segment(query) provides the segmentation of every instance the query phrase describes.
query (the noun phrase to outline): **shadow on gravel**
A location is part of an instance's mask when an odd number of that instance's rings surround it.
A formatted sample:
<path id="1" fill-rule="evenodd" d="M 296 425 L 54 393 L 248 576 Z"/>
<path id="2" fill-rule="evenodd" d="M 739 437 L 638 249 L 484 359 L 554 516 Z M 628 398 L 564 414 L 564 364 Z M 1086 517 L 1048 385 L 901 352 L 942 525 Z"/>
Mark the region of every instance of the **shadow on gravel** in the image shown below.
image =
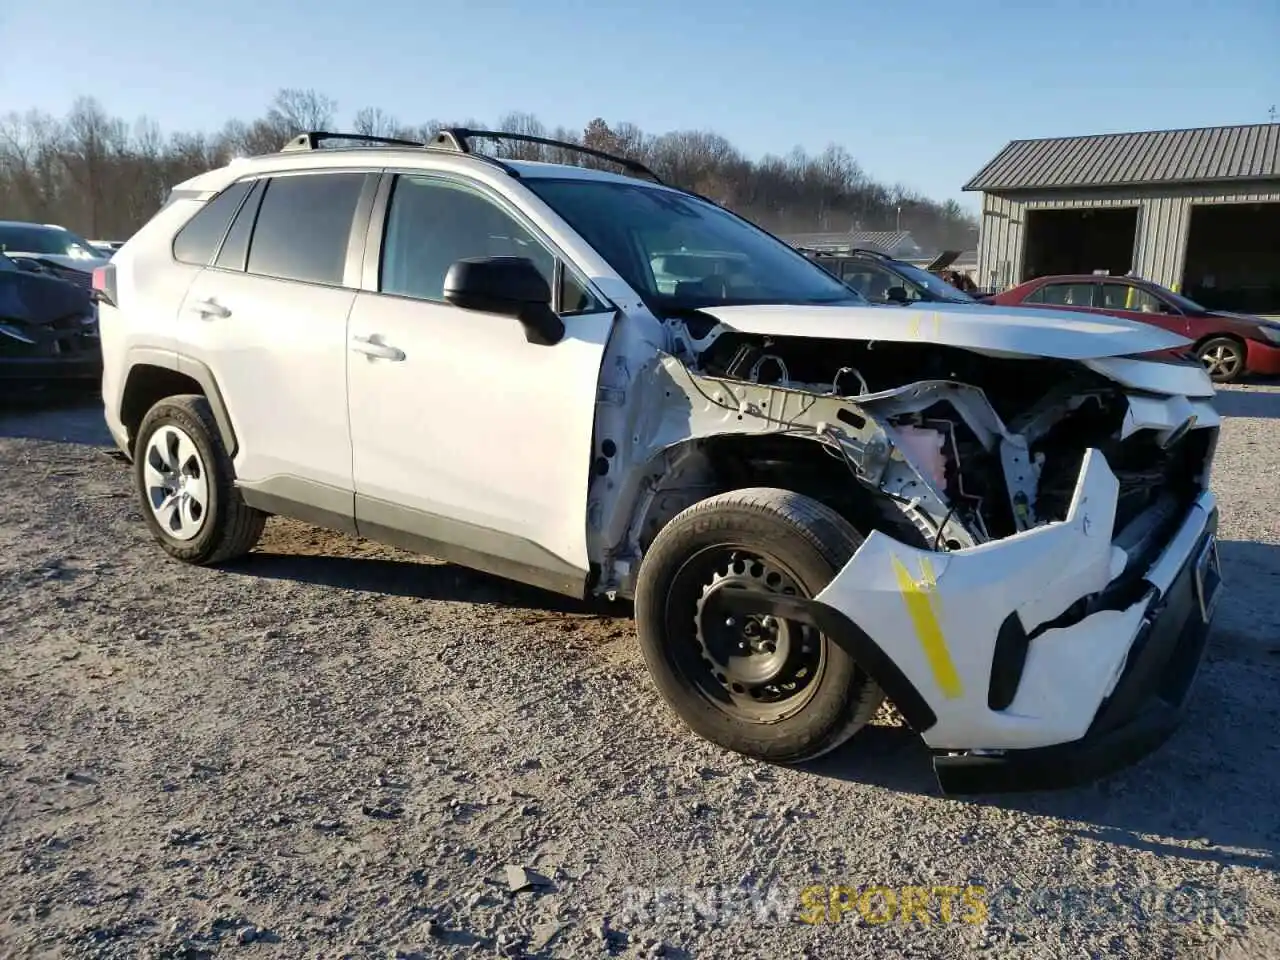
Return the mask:
<path id="1" fill-rule="evenodd" d="M 76 443 L 91 446 L 115 446 L 105 423 L 101 401 L 89 390 L 75 390 L 16 396 L 0 395 L 0 438 Z"/>
<path id="2" fill-rule="evenodd" d="M 1097 841 L 1170 858 L 1280 872 L 1280 834 L 1274 818 L 1274 797 L 1280 794 L 1280 764 L 1265 756 L 1270 744 L 1252 744 L 1222 718 L 1225 710 L 1202 702 L 1185 721 L 1195 732 L 1180 731 L 1156 754 L 1103 780 L 1064 790 L 952 797 L 950 801 L 1070 821 L 1064 836 Z M 929 751 L 919 737 L 905 727 L 870 727 L 833 754 L 803 767 L 814 775 L 882 787 L 899 793 L 942 796 L 933 774 Z M 1221 755 L 1210 756 L 1188 744 L 1191 739 L 1221 744 Z"/>
<path id="3" fill-rule="evenodd" d="M 1219 390 L 1214 399 L 1214 405 L 1221 417 L 1239 417 L 1280 419 L 1280 393 L 1272 392 L 1253 392 L 1246 390 Z"/>
<path id="4" fill-rule="evenodd" d="M 253 553 L 246 559 L 223 567 L 227 572 L 269 579 L 293 581 L 347 590 L 421 599 L 453 601 L 572 614 L 591 614 L 623 618 L 631 616 L 630 606 L 621 602 L 612 604 L 604 600 L 581 601 L 450 564 L 417 561 L 304 554 L 287 554 L 262 551 Z"/>
<path id="5" fill-rule="evenodd" d="M 1099 841 L 1170 858 L 1246 867 L 1280 873 L 1280 822 L 1275 815 L 1275 798 L 1280 796 L 1280 754 L 1273 737 L 1280 711 L 1276 709 L 1275 668 L 1280 667 L 1280 630 L 1274 627 L 1280 588 L 1280 545 L 1230 541 L 1220 544 L 1229 591 L 1215 620 L 1215 630 L 1182 725 L 1167 743 L 1137 764 L 1098 781 L 1065 790 L 955 797 L 952 802 L 978 805 L 1071 821 L 1064 836 Z M 817 776 L 873 785 L 900 793 L 941 796 L 925 743 L 904 725 L 867 727 L 846 746 L 804 767 Z M 1239 611 L 1224 607 L 1241 603 L 1240 592 L 1259 609 L 1243 611 L 1249 630 L 1242 633 Z"/>

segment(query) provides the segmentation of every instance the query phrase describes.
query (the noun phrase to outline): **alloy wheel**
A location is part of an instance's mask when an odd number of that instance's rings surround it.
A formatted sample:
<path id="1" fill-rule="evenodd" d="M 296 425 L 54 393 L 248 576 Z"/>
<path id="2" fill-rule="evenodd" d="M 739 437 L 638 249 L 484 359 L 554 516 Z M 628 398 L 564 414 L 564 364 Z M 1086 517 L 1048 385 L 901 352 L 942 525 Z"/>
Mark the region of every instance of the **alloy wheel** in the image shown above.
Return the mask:
<path id="1" fill-rule="evenodd" d="M 143 473 L 148 502 L 162 530 L 175 540 L 185 541 L 196 537 L 202 528 L 208 511 L 209 488 L 206 467 L 195 443 L 185 431 L 171 424 L 165 424 L 155 431 L 146 447 Z"/>

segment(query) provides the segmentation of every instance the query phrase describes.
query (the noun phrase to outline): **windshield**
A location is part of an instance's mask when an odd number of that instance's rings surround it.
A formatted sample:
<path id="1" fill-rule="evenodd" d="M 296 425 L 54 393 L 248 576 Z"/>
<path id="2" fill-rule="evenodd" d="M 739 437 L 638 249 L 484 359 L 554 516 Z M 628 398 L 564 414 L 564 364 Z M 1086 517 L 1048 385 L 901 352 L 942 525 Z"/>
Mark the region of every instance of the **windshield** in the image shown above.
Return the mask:
<path id="1" fill-rule="evenodd" d="M 11 253 L 24 253 L 40 255 L 52 255 L 82 258 L 99 258 L 100 256 L 87 241 L 64 229 L 33 224 L 2 224 L 0 228 L 0 251 Z"/>
<path id="2" fill-rule="evenodd" d="M 529 178 L 524 182 L 575 229 L 636 290 L 655 313 L 725 305 L 866 303 L 862 297 L 792 248 L 745 221 L 712 204 L 688 195 L 637 183 L 575 179 Z"/>
<path id="3" fill-rule="evenodd" d="M 1180 294 L 1161 286 L 1155 285 L 1162 295 L 1185 313 L 1206 313 L 1210 312 L 1206 307 Z"/>
<path id="4" fill-rule="evenodd" d="M 908 263 L 897 261 L 894 265 L 898 271 L 918 286 L 925 289 L 934 296 L 946 300 L 960 302 L 976 302 L 975 298 L 926 270 Z"/>

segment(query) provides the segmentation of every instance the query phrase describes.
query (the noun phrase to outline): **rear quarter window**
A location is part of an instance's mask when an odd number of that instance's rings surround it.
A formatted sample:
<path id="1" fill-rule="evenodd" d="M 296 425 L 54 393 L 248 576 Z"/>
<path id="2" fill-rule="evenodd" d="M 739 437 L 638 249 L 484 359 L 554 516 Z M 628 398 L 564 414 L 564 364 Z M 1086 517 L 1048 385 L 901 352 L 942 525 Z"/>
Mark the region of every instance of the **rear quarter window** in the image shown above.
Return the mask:
<path id="1" fill-rule="evenodd" d="M 210 263 L 223 239 L 232 220 L 252 185 L 248 180 L 233 184 L 205 204 L 176 235 L 173 244 L 173 256 L 177 261 L 204 267 Z"/>

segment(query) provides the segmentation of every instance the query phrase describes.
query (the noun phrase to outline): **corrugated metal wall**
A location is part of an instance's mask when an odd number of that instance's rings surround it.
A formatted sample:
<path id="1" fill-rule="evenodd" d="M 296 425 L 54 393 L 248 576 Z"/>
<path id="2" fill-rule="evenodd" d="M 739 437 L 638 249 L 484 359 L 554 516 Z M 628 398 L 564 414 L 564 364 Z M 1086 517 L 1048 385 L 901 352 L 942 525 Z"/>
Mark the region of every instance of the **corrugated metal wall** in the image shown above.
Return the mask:
<path id="1" fill-rule="evenodd" d="M 1023 264 L 1026 212 L 1040 209 L 1076 209 L 1137 206 L 1139 210 L 1133 269 L 1138 275 L 1176 289 L 1181 281 L 1191 209 L 1196 204 L 1243 202 L 1280 202 L 1280 183 L 1255 182 L 1232 185 L 1215 184 L 1202 187 L 1126 189 L 1122 190 L 1067 190 L 1041 193 L 983 194 L 977 280 L 981 286 L 1004 289 L 1020 281 Z"/>

